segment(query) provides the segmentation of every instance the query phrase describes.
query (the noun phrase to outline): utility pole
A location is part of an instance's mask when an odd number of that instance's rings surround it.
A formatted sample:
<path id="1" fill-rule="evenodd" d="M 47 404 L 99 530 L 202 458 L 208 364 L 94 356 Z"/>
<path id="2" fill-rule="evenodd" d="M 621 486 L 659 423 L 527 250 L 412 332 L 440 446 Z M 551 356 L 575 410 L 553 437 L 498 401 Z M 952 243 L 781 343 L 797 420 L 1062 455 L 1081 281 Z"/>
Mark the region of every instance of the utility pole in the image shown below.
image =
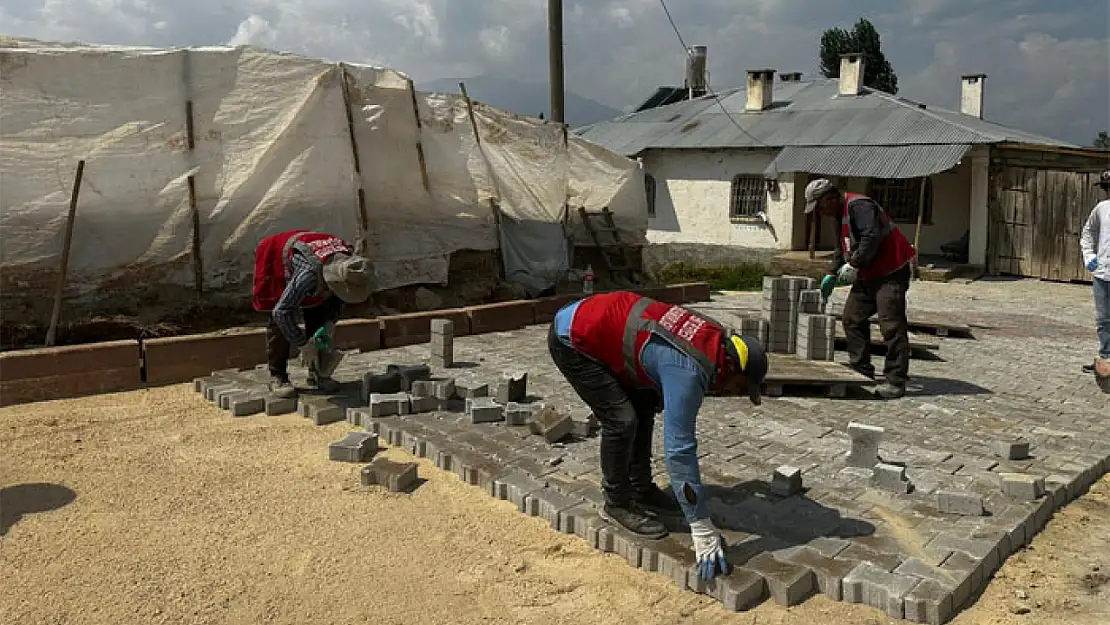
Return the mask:
<path id="1" fill-rule="evenodd" d="M 550 96 L 550 120 L 559 123 L 565 123 L 564 108 L 565 104 L 564 87 L 563 30 L 563 5 L 562 0 L 548 0 Z"/>

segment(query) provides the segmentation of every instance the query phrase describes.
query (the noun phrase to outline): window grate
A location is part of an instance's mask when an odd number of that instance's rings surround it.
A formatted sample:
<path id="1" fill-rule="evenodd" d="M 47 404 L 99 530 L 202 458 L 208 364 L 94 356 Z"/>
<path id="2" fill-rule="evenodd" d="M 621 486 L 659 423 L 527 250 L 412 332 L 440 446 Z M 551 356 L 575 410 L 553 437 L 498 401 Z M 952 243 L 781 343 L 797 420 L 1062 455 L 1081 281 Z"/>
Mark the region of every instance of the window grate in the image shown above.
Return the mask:
<path id="1" fill-rule="evenodd" d="M 871 179 L 867 195 L 876 201 L 887 213 L 895 223 L 916 224 L 918 215 L 922 184 L 925 184 L 925 192 L 923 224 L 932 224 L 933 190 L 931 180 L 926 178 L 913 178 L 911 179 Z"/>
<path id="2" fill-rule="evenodd" d="M 737 175 L 732 179 L 730 209 L 729 216 L 732 221 L 738 221 L 752 219 L 765 210 L 766 204 L 766 184 L 762 176 L 754 175 Z"/>
<path id="3" fill-rule="evenodd" d="M 656 182 L 653 176 L 649 174 L 645 174 L 644 182 L 647 204 L 647 213 L 649 217 L 656 217 Z"/>

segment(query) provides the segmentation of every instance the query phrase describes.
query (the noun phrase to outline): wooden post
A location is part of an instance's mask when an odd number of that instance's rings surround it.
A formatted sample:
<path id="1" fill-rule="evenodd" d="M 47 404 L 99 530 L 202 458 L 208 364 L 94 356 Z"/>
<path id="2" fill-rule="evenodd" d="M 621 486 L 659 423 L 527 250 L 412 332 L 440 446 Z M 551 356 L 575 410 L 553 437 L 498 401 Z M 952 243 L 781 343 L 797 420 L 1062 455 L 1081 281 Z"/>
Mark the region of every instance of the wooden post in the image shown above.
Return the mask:
<path id="1" fill-rule="evenodd" d="M 920 256 L 919 243 L 925 205 L 926 188 L 928 183 L 928 176 L 921 178 L 921 189 L 919 195 L 919 207 L 913 244 L 914 248 L 917 252 L 912 263 L 912 273 L 914 278 L 917 278 L 919 265 Z"/>
<path id="2" fill-rule="evenodd" d="M 336 63 L 341 82 L 345 113 L 348 129 L 350 146 L 352 151 L 358 214 L 360 229 L 359 241 L 356 246 L 359 253 L 366 256 L 368 247 L 368 216 L 366 210 L 365 193 L 361 173 L 361 167 L 353 115 L 351 111 L 352 101 L 349 90 L 348 75 L 342 63 Z"/>
<path id="3" fill-rule="evenodd" d="M 416 146 L 423 185 L 426 192 L 430 192 L 430 183 L 426 163 L 426 158 L 422 142 L 422 122 L 420 116 L 417 94 L 413 81 L 410 77 L 407 82 L 411 98 L 417 132 Z"/>
<path id="4" fill-rule="evenodd" d="M 809 259 L 813 261 L 816 257 L 816 247 L 818 235 L 818 230 L 820 226 L 820 216 L 816 210 L 815 210 L 809 214 L 809 232 L 808 243 Z"/>
<path id="5" fill-rule="evenodd" d="M 201 240 L 200 217 L 197 204 L 195 178 L 195 174 L 190 174 L 187 179 L 188 193 L 192 226 L 192 243 L 191 247 L 193 260 L 195 290 L 199 296 L 203 292 L 203 270 L 201 250 Z M 195 139 L 193 103 L 191 100 L 186 100 L 186 122 L 187 144 L 191 157 L 195 149 Z"/>
<path id="6" fill-rule="evenodd" d="M 73 187 L 71 191 L 71 197 L 64 236 L 63 245 L 52 313 L 45 340 L 45 345 L 49 347 L 54 345 L 56 336 L 57 327 L 60 319 L 62 300 L 68 269 L 75 215 L 85 162 L 82 158 L 78 163 Z"/>
<path id="7" fill-rule="evenodd" d="M 495 232 L 498 244 L 500 270 L 503 277 L 505 275 L 503 255 L 501 251 L 502 242 L 501 237 L 501 215 L 499 207 L 496 201 L 492 197 L 489 201 L 489 205 L 494 218 Z M 460 81 L 459 88 L 467 107 L 468 116 L 472 126 L 477 148 L 482 151 L 480 132 L 479 131 L 473 109 L 472 101 L 468 94 L 464 83 Z M 491 182 L 496 186 L 496 182 L 490 165 L 490 174 Z M 485 160 L 484 153 L 483 160 Z"/>

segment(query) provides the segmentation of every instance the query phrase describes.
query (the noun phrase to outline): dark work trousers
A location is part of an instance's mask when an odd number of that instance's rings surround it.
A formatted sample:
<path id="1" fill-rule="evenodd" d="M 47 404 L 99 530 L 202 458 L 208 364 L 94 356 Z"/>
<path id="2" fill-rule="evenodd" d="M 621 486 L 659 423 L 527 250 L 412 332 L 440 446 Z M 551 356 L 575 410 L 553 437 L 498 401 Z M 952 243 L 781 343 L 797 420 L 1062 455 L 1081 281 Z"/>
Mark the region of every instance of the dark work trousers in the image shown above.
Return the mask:
<path id="1" fill-rule="evenodd" d="M 627 507 L 632 494 L 647 491 L 653 484 L 651 476 L 652 435 L 655 417 L 660 405 L 658 393 L 651 389 L 627 388 L 607 366 L 586 356 L 559 340 L 552 324 L 548 337 L 549 352 L 555 364 L 579 396 L 594 412 L 601 424 L 600 463 L 603 475 L 602 486 L 607 503 L 617 507 Z"/>
<path id="2" fill-rule="evenodd" d="M 267 358 L 270 375 L 288 378 L 288 363 L 290 352 L 292 348 L 271 315 L 266 328 L 267 352 Z M 329 322 L 338 320 L 342 311 L 343 303 L 337 296 L 333 295 L 317 306 L 302 309 L 306 335 L 310 338 L 322 327 Z"/>
<path id="3" fill-rule="evenodd" d="M 843 314 L 843 325 L 847 338 L 847 349 L 851 366 L 862 372 L 872 373 L 874 369 L 871 359 L 871 338 L 870 317 L 877 312 L 880 329 L 887 349 L 884 370 L 886 382 L 895 386 L 904 387 L 908 379 L 910 349 L 909 345 L 906 294 L 910 285 L 911 269 L 908 265 L 882 278 L 856 281 L 848 294 Z"/>

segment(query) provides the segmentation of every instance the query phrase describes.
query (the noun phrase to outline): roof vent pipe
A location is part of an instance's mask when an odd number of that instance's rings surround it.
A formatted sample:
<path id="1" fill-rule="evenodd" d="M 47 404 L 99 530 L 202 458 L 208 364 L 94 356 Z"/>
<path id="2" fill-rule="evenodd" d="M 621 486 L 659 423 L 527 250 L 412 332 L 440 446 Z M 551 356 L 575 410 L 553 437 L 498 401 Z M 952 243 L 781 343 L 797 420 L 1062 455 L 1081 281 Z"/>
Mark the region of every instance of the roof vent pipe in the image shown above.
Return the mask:
<path id="1" fill-rule="evenodd" d="M 746 110 L 750 112 L 759 112 L 769 108 L 773 100 L 773 85 L 775 70 L 771 69 L 748 70 Z"/>
<path id="2" fill-rule="evenodd" d="M 686 87 L 690 98 L 700 97 L 706 93 L 707 89 L 707 46 L 691 46 L 687 51 L 686 70 Z"/>
<path id="3" fill-rule="evenodd" d="M 844 96 L 859 96 L 863 87 L 864 69 L 865 62 L 861 53 L 850 53 L 841 56 L 841 64 L 839 78 L 839 95 Z"/>

